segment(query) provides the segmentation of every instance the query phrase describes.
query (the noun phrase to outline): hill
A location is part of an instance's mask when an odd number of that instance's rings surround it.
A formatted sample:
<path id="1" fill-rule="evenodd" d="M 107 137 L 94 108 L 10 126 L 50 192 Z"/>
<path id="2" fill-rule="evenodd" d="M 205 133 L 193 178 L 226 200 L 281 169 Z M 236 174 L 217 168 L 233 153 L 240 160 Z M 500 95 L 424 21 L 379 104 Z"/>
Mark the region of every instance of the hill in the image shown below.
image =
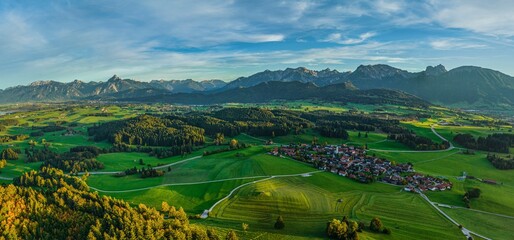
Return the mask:
<path id="1" fill-rule="evenodd" d="M 375 104 L 395 104 L 413 106 L 429 106 L 427 102 L 407 93 L 392 90 L 380 89 L 358 90 L 349 82 L 320 87 L 312 83 L 290 82 L 265 82 L 252 87 L 232 89 L 220 92 L 165 94 L 152 96 L 125 98 L 116 98 L 122 101 L 151 102 L 159 102 L 202 105 L 207 104 L 214 104 L 235 102 L 242 103 L 262 103 L 274 100 L 292 100 L 315 99 L 330 101 Z"/>

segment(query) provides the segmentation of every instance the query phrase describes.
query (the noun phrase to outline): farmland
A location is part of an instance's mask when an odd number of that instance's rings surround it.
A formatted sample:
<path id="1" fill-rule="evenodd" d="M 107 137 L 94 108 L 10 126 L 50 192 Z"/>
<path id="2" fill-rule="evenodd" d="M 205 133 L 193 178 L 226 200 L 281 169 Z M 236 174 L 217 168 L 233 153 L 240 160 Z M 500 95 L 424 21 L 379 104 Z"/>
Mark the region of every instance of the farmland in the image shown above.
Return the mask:
<path id="1" fill-rule="evenodd" d="M 195 147 L 193 152 L 183 155 L 161 158 L 142 152 L 110 152 L 101 154 L 95 159 L 104 165 L 103 169 L 93 172 L 86 179 L 93 190 L 102 194 L 125 200 L 134 205 L 143 204 L 159 209 L 163 201 L 184 209 L 191 216 L 197 215 L 214 206 L 208 218 L 194 221 L 220 230 L 239 229 L 242 222 L 251 225 L 248 232 L 238 231 L 243 236 L 288 239 L 303 237 L 323 239 L 327 221 L 345 216 L 353 220 L 367 222 L 378 216 L 393 234 L 387 235 L 363 231 L 361 239 L 421 239 L 456 239 L 464 237 L 459 230 L 416 194 L 402 191 L 402 187 L 380 183 L 362 184 L 331 173 L 321 172 L 307 164 L 290 159 L 272 156 L 266 153 L 280 144 L 299 143 L 345 144 L 368 147 L 368 153 L 400 163 L 412 162 L 417 172 L 447 179 L 453 183 L 453 190 L 441 192 L 427 192 L 427 196 L 434 202 L 460 207 L 465 207 L 462 197 L 467 190 L 474 187 L 481 188 L 481 198 L 471 200 L 471 208 L 488 213 L 480 213 L 464 209 L 442 209 L 466 228 L 491 238 L 505 238 L 510 221 L 489 213 L 514 215 L 514 174 L 513 170 L 496 170 L 485 158 L 487 153 L 478 151 L 471 154 L 463 154 L 459 148 L 437 151 L 415 151 L 400 143 L 389 139 L 386 133 L 379 131 L 368 131 L 348 130 L 348 139 L 323 136 L 311 127 L 300 133 L 274 137 L 252 136 L 243 132 L 233 138 L 251 147 L 203 156 L 204 152 L 228 148 L 226 144 L 216 145 L 212 137 L 206 137 L 206 145 Z M 27 140 L 4 143 L 2 147 L 27 148 L 32 145 L 41 148 L 45 146 L 58 153 L 64 153 L 77 146 L 95 146 L 101 149 L 109 149 L 113 144 L 105 140 L 93 141 L 86 130 L 95 124 L 128 118 L 149 112 L 159 114 L 165 111 L 165 106 L 109 106 L 42 107 L 7 115 L 3 119 L 17 119 L 18 125 L 7 127 L 3 135 L 30 134 L 45 126 L 60 124 L 73 131 L 65 130 L 46 132 L 41 136 L 31 137 Z M 431 125 L 444 137 L 451 140 L 456 133 L 469 133 L 477 137 L 499 132 L 509 133 L 511 126 L 450 126 L 441 124 L 442 120 L 464 123 L 470 119 L 483 120 L 483 116 L 467 115 L 463 117 L 447 109 L 429 109 L 435 118 L 402 121 L 401 125 L 419 135 L 441 143 L 441 139 L 432 132 Z M 375 114 L 378 107 L 361 105 L 341 106 L 330 104 L 315 109 L 316 103 L 274 103 L 267 107 L 280 109 L 298 104 L 296 111 L 314 111 L 318 110 L 340 112 L 357 111 L 363 114 Z M 41 162 L 25 163 L 26 155 L 22 152 L 19 160 L 9 160 L 0 173 L 2 183 L 9 183 L 8 179 L 19 176 L 24 172 L 39 169 Z M 155 168 L 163 171 L 163 177 L 142 178 L 138 175 L 115 176 L 110 172 L 121 172 L 135 167 Z M 413 109 L 384 106 L 379 110 L 395 114 L 412 114 Z M 464 173 L 482 179 L 492 179 L 500 184 L 494 185 L 486 184 L 475 179 L 457 180 Z M 274 220 L 280 215 L 285 219 L 287 227 L 283 230 L 273 230 Z M 273 139 L 273 145 L 264 145 L 268 139 Z M 171 111 L 188 111 L 182 107 Z M 228 199 L 213 205 L 228 195 Z M 230 105 L 231 108 L 248 106 Z M 481 225 L 475 221 L 486 222 Z"/>

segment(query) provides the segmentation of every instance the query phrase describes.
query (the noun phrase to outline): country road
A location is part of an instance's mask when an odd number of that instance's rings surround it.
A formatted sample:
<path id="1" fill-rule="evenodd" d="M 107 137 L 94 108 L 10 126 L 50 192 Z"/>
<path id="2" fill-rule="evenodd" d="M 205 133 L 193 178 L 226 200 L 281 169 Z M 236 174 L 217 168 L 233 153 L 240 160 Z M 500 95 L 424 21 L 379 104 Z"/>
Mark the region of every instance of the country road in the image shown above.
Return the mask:
<path id="1" fill-rule="evenodd" d="M 476 212 L 486 214 L 492 215 L 505 218 L 514 219 L 514 216 L 507 215 L 490 212 L 484 211 L 479 210 L 470 208 L 463 207 L 451 205 L 446 205 L 449 207 L 455 209 L 461 209 L 463 210 Z M 434 204 L 439 204 L 441 203 L 434 202 Z"/>
<path id="2" fill-rule="evenodd" d="M 445 152 L 450 151 L 454 149 L 456 149 L 451 141 L 449 141 L 435 131 L 433 124 L 431 127 L 431 131 L 438 137 L 442 140 L 448 142 L 450 146 L 446 149 L 440 150 L 395 150 L 373 149 L 367 149 L 371 151 L 382 152 L 388 152 L 407 153 L 426 153 L 441 152 Z"/>
<path id="3" fill-rule="evenodd" d="M 420 191 L 417 191 L 418 194 L 440 213 L 451 222 L 457 226 L 463 226 L 460 224 L 448 215 L 437 206 L 437 204 L 431 201 L 430 200 L 427 196 Z M 487 240 L 492 240 L 489 238 L 469 230 L 463 227 L 460 229 L 467 239 L 470 237 L 472 237 L 471 234 Z"/>
<path id="4" fill-rule="evenodd" d="M 155 167 L 153 168 L 156 169 L 163 169 L 168 167 L 171 166 L 183 163 L 189 161 L 201 158 L 202 156 L 195 156 L 197 157 L 193 157 L 179 161 L 172 163 Z M 124 171 L 105 172 L 101 172 L 101 171 L 99 172 L 88 172 L 87 173 L 91 175 L 110 175 L 120 173 Z M 79 172 L 77 175 L 84 175 L 86 172 Z"/>
<path id="5" fill-rule="evenodd" d="M 243 187 L 248 185 L 253 184 L 260 182 L 265 181 L 276 178 L 290 177 L 303 176 L 309 176 L 313 174 L 321 172 L 326 172 L 324 171 L 321 170 L 317 171 L 309 172 L 296 174 L 280 175 L 274 175 L 270 176 L 267 178 L 247 183 L 241 185 L 235 188 L 225 197 L 216 202 L 214 205 L 212 205 L 210 209 L 206 210 L 202 213 L 201 218 L 207 218 L 209 213 L 220 203 L 227 199 L 235 192 L 239 189 Z"/>
<path id="6" fill-rule="evenodd" d="M 0 180 L 13 180 L 13 178 L 3 177 L 0 176 Z"/>

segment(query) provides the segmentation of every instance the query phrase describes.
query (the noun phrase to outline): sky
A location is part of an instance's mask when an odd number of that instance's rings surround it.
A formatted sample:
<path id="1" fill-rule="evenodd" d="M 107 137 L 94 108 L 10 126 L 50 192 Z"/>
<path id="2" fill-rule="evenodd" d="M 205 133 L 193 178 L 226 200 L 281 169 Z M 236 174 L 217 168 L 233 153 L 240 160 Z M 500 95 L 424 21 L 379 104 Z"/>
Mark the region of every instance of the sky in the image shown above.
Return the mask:
<path id="1" fill-rule="evenodd" d="M 69 82 L 77 79 L 85 81 L 105 81 L 113 75 L 144 81 L 156 79 L 219 79 L 228 81 L 268 69 L 275 70 L 301 66 L 316 70 L 329 68 L 344 71 L 353 70 L 361 64 L 385 64 L 411 71 L 422 71 L 429 65 L 443 64 L 449 69 L 464 65 L 483 66 L 514 76 L 514 0 L 430 0 L 422 1 L 392 0 L 310 1 L 266 0 L 252 1 L 220 0 L 150 1 L 131 0 L 115 1 L 33 1 L 1 0 L 0 5 L 0 88 L 26 84 L 40 80 L 51 80 Z"/>

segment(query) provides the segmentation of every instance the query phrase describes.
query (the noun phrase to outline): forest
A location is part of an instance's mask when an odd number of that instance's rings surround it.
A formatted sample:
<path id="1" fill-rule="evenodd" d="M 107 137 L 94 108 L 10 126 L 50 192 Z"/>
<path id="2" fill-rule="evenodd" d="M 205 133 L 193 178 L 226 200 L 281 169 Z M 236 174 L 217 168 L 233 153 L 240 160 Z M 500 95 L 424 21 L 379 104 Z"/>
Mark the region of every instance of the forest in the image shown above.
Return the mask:
<path id="1" fill-rule="evenodd" d="M 487 155 L 487 159 L 495 168 L 503 170 L 514 169 L 514 157 L 513 157 L 510 155 L 504 158 L 500 156 L 498 156 L 494 154 L 489 154 Z"/>
<path id="2" fill-rule="evenodd" d="M 476 139 L 470 134 L 457 134 L 453 140 L 460 145 L 466 148 L 479 150 L 491 152 L 509 153 L 510 147 L 514 146 L 514 134 L 506 134 L 502 133 L 502 134 L 495 133 L 487 136 L 488 137 L 479 137 Z"/>
<path id="3" fill-rule="evenodd" d="M 9 239 L 70 239 L 70 235 L 75 239 L 219 239 L 218 233 L 213 229 L 208 229 L 189 223 L 187 214 L 182 209 L 178 209 L 163 202 L 161 211 L 140 204 L 136 207 L 132 207 L 127 202 L 106 196 L 101 196 L 97 193 L 89 192 L 89 188 L 83 179 L 64 174 L 61 170 L 44 167 L 38 172 L 34 171 L 28 172 L 13 180 L 13 184 L 0 186 L 0 200 L 2 204 L 0 214 L 0 238 Z"/>
<path id="4" fill-rule="evenodd" d="M 138 151 L 149 152 L 158 157 L 164 157 L 189 153 L 193 147 L 203 145 L 206 137 L 214 138 L 220 134 L 229 137 L 234 137 L 242 133 L 257 136 L 270 138 L 292 134 L 299 134 L 304 133 L 305 129 L 312 128 L 323 136 L 344 139 L 348 138 L 348 130 L 362 131 L 369 132 L 378 130 L 388 133 L 390 139 L 400 142 L 412 149 L 425 150 L 444 149 L 448 147 L 448 143 L 436 143 L 427 138 L 417 136 L 411 131 L 399 125 L 399 119 L 388 119 L 355 113 L 334 113 L 323 111 L 304 112 L 287 110 L 255 108 L 225 108 L 219 111 L 209 112 L 193 112 L 182 114 L 154 115 L 142 115 L 134 118 L 100 124 L 89 128 L 88 133 L 96 141 L 109 140 L 117 151 L 132 151 L 136 145 Z M 156 150 L 151 148 L 155 146 L 171 148 L 167 153 L 165 149 Z"/>

